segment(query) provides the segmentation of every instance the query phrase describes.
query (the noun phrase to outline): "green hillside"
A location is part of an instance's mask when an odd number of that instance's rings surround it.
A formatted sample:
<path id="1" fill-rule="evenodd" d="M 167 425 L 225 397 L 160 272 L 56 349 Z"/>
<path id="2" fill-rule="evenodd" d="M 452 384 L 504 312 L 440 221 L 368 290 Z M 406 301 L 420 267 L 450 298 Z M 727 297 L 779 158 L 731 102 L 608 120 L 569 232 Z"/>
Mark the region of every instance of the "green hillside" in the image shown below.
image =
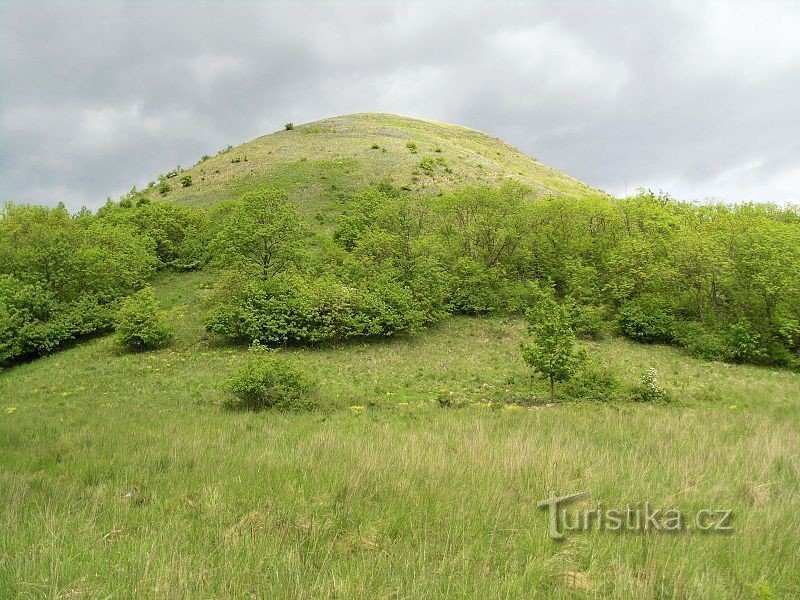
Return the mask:
<path id="1" fill-rule="evenodd" d="M 263 136 L 234 148 L 229 148 L 180 172 L 173 171 L 167 182 L 171 189 L 162 195 L 165 199 L 205 206 L 240 195 L 245 191 L 267 185 L 285 189 L 293 200 L 301 200 L 302 209 L 312 216 L 338 198 L 374 183 L 387 183 L 411 191 L 431 194 L 475 184 L 498 184 L 510 178 L 528 185 L 536 196 L 551 194 L 581 196 L 602 193 L 583 183 L 541 163 L 502 141 L 480 132 L 459 126 L 387 114 L 363 113 L 321 120 Z M 156 184 L 146 192 L 152 198 L 162 197 Z M 192 185 L 184 188 L 179 180 L 186 175 L 191 177 Z"/>
<path id="2" fill-rule="evenodd" d="M 701 206 L 650 193 L 617 200 L 549 168 L 493 138 L 464 128 L 385 115 L 352 115 L 300 126 L 222 152 L 93 212 L 8 204 L 0 214 L 0 507 L 0 598 L 55 598 L 789 598 L 800 597 L 800 519 L 800 210 L 769 205 Z M 562 508 L 558 532 L 540 503 L 553 494 L 589 496 Z M 613 527 L 612 513 L 639 516 Z M 681 517 L 667 529 L 666 513 Z"/>

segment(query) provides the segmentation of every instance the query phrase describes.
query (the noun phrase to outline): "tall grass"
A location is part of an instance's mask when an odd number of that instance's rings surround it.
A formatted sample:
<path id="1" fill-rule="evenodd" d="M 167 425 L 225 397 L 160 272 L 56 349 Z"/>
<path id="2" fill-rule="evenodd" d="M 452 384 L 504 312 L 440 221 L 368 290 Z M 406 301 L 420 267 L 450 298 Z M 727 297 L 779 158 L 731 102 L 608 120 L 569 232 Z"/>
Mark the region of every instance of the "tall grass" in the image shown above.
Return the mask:
<path id="1" fill-rule="evenodd" d="M 203 338 L 197 312 L 203 275 L 165 279 L 158 289 L 178 331 L 172 348 L 134 356 L 118 352 L 111 339 L 100 339 L 0 373 L 0 597 L 105 598 L 446 598 L 608 597 L 651 598 L 797 597 L 800 593 L 800 516 L 800 378 L 788 372 L 697 362 L 670 348 L 636 346 L 615 339 L 589 346 L 595 357 L 630 382 L 653 366 L 679 404 L 656 406 L 563 403 L 552 407 L 491 409 L 488 402 L 521 400 L 539 393 L 517 353 L 524 326 L 514 320 L 454 319 L 420 336 L 375 344 L 297 353 L 308 369 L 321 379 L 321 391 L 338 409 L 302 415 L 230 413 L 221 409 L 221 381 L 244 360 L 244 351 Z M 559 543 L 547 537 L 547 514 L 535 506 L 551 492 L 590 491 L 589 503 L 615 507 L 638 502 L 686 511 L 721 508 L 734 510 L 733 534 L 575 532 Z M 464 408 L 440 408 L 434 399 L 443 385 L 463 401 Z"/>

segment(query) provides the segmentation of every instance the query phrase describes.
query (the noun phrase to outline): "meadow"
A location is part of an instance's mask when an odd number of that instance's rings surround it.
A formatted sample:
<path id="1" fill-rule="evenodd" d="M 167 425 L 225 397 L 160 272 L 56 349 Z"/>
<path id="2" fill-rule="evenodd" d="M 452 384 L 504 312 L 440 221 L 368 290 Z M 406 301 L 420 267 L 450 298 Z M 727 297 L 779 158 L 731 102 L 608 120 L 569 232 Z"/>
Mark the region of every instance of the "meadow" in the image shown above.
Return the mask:
<path id="1" fill-rule="evenodd" d="M 0 597 L 43 598 L 585 598 L 788 598 L 800 596 L 800 428 L 800 375 L 783 369 L 697 361 L 674 347 L 635 344 L 616 337 L 582 344 L 590 355 L 624 380 L 634 384 L 646 369 L 653 367 L 674 401 L 668 404 L 562 402 L 548 406 L 543 382 L 533 379 L 519 352 L 526 325 L 518 318 L 454 316 L 421 333 L 370 344 L 354 343 L 336 348 L 290 350 L 318 380 L 325 411 L 297 414 L 224 411 L 222 381 L 245 360 L 246 347 L 223 342 L 204 332 L 202 313 L 212 275 L 203 273 L 160 275 L 155 287 L 177 333 L 171 347 L 144 353 L 123 353 L 107 335 L 0 372 Z M 547 514 L 536 506 L 552 492 L 590 492 L 586 505 L 622 506 L 642 502 L 692 513 L 704 508 L 733 510 L 733 533 L 571 532 L 559 543 L 547 536 Z M 439 405 L 443 393 L 454 400 L 448 408 Z"/>

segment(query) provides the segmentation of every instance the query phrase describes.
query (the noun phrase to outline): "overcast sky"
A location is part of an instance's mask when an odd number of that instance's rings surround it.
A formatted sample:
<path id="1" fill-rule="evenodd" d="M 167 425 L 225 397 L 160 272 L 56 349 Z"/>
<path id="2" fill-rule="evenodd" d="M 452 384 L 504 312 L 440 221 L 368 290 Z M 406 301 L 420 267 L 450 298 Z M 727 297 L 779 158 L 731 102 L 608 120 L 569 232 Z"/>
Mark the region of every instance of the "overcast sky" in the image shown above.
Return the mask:
<path id="1" fill-rule="evenodd" d="M 331 1 L 327 2 L 44 2 L 0 0 L 0 200 L 95 207 L 177 164 L 190 165 L 201 156 L 278 129 L 287 121 L 301 123 L 336 115 L 368 111 L 389 112 L 461 124 L 498 136 L 542 161 L 618 196 L 645 186 L 684 199 L 716 198 L 783 202 L 800 200 L 800 1 L 658 1 L 601 2 L 557 0 L 542 2 Z"/>

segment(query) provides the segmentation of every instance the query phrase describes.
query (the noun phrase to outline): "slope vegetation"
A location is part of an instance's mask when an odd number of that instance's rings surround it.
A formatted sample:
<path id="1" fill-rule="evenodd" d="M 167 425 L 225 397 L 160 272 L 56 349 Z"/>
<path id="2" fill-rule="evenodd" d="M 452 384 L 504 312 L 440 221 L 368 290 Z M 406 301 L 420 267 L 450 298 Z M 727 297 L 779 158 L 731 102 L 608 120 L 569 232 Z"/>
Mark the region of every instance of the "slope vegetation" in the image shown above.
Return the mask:
<path id="1" fill-rule="evenodd" d="M 153 184 L 146 193 L 151 197 L 206 206 L 235 197 L 248 190 L 266 186 L 283 188 L 299 203 L 306 215 L 319 217 L 341 197 L 375 183 L 388 183 L 409 191 L 434 194 L 468 185 L 482 184 L 495 185 L 510 178 L 528 185 L 536 197 L 550 194 L 578 196 L 597 195 L 602 193 L 581 182 L 543 164 L 496 138 L 464 127 L 386 114 L 363 113 L 326 119 L 263 136 L 239 146 L 222 150 L 215 156 L 202 159 L 193 167 L 161 176 L 170 189 Z M 188 175 L 192 185 L 184 186 L 180 180 Z"/>

